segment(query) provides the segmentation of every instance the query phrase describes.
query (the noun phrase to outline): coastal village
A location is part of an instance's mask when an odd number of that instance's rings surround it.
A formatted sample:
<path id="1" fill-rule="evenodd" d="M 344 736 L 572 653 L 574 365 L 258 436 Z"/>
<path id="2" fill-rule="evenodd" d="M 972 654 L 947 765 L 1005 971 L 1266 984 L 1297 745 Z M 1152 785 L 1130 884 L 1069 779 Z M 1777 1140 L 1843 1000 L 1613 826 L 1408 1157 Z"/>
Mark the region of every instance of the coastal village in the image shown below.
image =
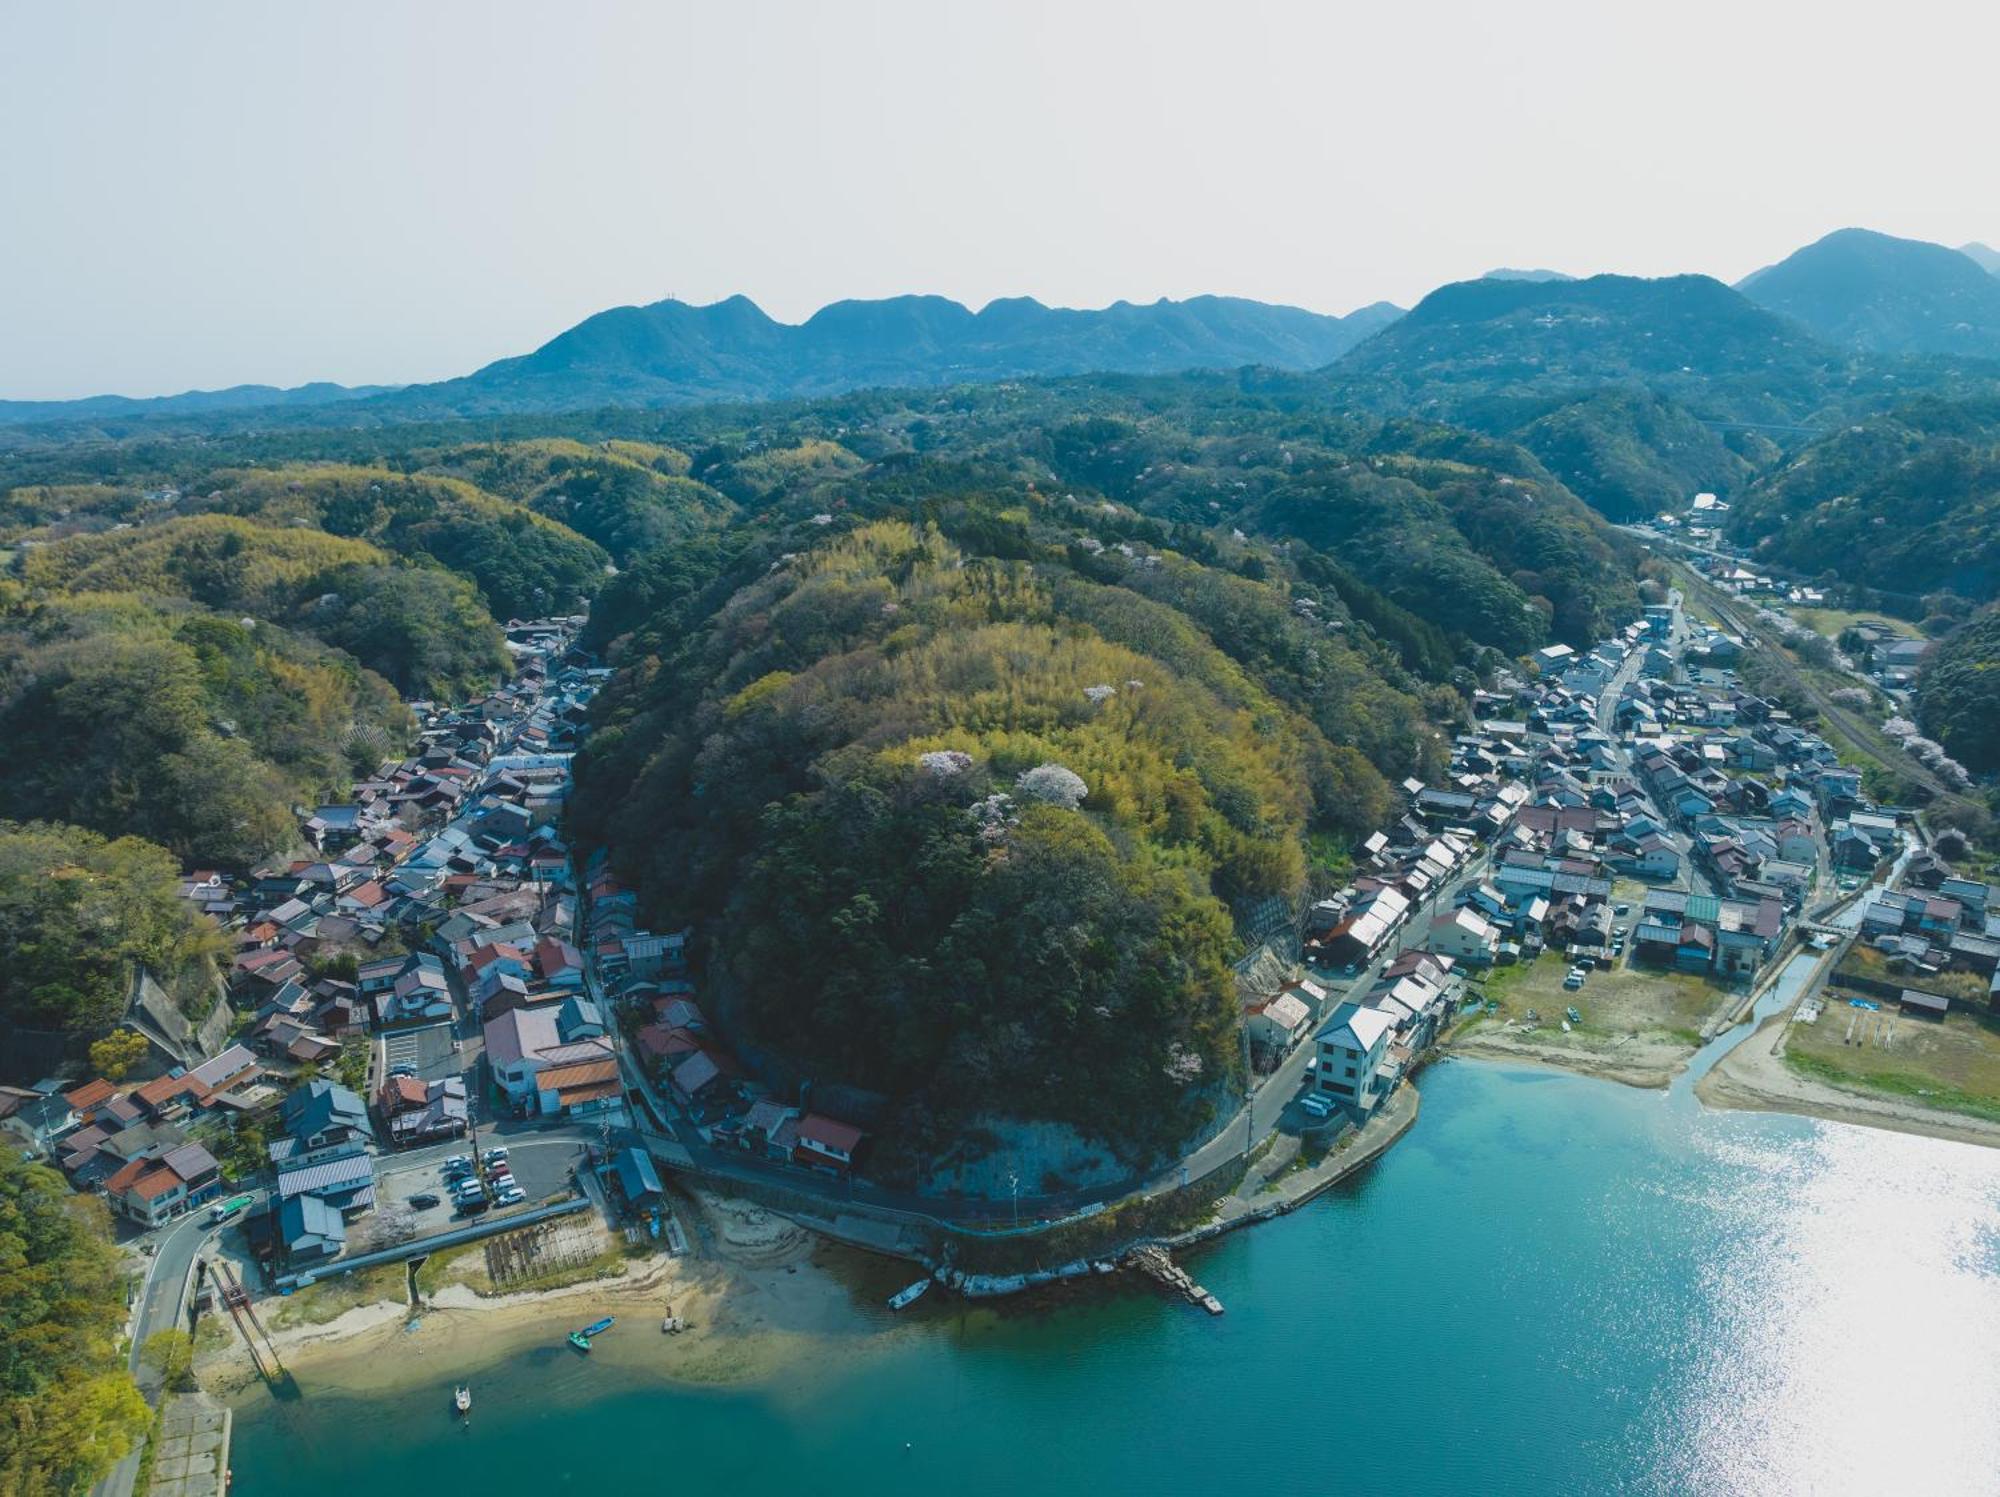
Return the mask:
<path id="1" fill-rule="evenodd" d="M 1839 982 L 1857 1001 L 1925 1020 L 2000 1002 L 2000 899 L 1918 847 L 1906 815 L 1874 804 L 1828 742 L 1740 684 L 1741 637 L 1688 618 L 1678 594 L 1586 652 L 1555 644 L 1481 690 L 1438 782 L 1407 781 L 1397 816 L 1355 847 L 1352 877 L 1238 965 L 1253 1093 L 1167 1184 L 1140 1184 L 1130 1195 L 1205 1199 L 1207 1224 L 1057 1265 L 998 1273 L 953 1266 L 966 1202 L 938 1203 L 933 1231 L 914 1200 L 868 1185 L 869 1129 L 763 1086 L 702 1009 L 686 930 L 654 932 L 600 856 L 579 863 L 560 830 L 570 763 L 606 671 L 576 650 L 579 617 L 510 624 L 513 677 L 483 699 L 455 706 L 416 702 L 417 741 L 335 803 L 309 808 L 299 826 L 310 853 L 247 881 L 190 869 L 181 892 L 231 939 L 227 992 L 195 1023 L 142 971 L 134 974 L 124 1026 L 144 1051 L 125 1078 L 52 1081 L 0 1094 L 6 1127 L 58 1164 L 77 1190 L 101 1193 L 156 1275 L 178 1276 L 179 1297 L 140 1296 L 133 1339 L 200 1313 L 228 1319 L 260 1373 L 279 1374 L 279 1354 L 255 1308 L 361 1272 L 500 1243 L 532 1285 L 537 1257 L 572 1266 L 592 1253 L 563 1235 L 579 1212 L 634 1250 L 687 1253 L 691 1239 L 669 1182 L 759 1196 L 816 1232 L 923 1265 L 897 1309 L 937 1280 L 976 1297 L 1130 1265 L 1219 1314 L 1223 1307 L 1171 1262 L 1165 1250 L 1296 1205 L 1376 1155 L 1415 1118 L 1411 1078 L 1444 1052 L 1535 1060 L 1652 1085 L 1670 1075 L 1802 939 L 1843 941 Z M 1104 1207 L 1031 1205 L 1028 1234 L 1056 1232 Z M 1270 1181 L 1273 1140 L 1286 1188 L 1271 1202 L 1233 1180 Z M 1846 928 L 1813 923 L 1835 905 L 1853 911 Z"/>

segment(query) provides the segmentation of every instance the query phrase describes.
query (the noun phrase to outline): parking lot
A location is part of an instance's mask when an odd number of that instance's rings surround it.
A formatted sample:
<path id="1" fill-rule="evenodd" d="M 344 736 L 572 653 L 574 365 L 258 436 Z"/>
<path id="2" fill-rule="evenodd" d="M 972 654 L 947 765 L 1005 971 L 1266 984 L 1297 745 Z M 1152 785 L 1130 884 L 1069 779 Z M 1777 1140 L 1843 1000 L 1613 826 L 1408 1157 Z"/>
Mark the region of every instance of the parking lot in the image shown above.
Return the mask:
<path id="1" fill-rule="evenodd" d="M 464 1068 L 464 1057 L 453 1049 L 454 1039 L 451 1024 L 441 1023 L 420 1028 L 396 1031 L 385 1035 L 382 1040 L 383 1064 L 382 1073 L 385 1077 L 399 1067 L 408 1066 L 416 1076 L 428 1082 L 438 1080 L 457 1073 Z"/>
<path id="2" fill-rule="evenodd" d="M 436 1146 L 412 1155 L 383 1158 L 377 1186 L 378 1210 L 409 1205 L 410 1197 L 428 1194 L 439 1198 L 438 1206 L 409 1208 L 419 1235 L 431 1235 L 463 1222 L 455 1213 L 451 1192 L 442 1170 L 445 1158 L 472 1152 L 466 1140 L 457 1140 L 445 1146 Z M 521 1137 L 504 1139 L 482 1133 L 481 1150 L 498 1143 L 508 1150 L 507 1166 L 527 1199 L 512 1208 L 495 1208 L 493 1215 L 523 1209 L 571 1193 L 571 1169 L 581 1155 L 582 1141 L 572 1137 Z"/>

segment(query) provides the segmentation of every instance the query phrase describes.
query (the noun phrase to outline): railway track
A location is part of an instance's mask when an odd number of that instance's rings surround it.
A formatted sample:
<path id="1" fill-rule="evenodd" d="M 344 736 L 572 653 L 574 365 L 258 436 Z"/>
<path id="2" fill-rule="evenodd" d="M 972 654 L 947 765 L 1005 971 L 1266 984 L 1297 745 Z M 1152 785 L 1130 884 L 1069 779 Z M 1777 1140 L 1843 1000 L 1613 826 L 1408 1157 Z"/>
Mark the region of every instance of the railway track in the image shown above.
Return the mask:
<path id="1" fill-rule="evenodd" d="M 1957 802 L 1961 797 L 1934 771 L 1889 739 L 1877 726 L 1856 716 L 1851 710 L 1835 703 L 1792 659 L 1779 636 L 1756 619 L 1754 609 L 1724 595 L 1690 569 L 1676 563 L 1684 586 L 1701 598 L 1705 607 L 1746 639 L 1755 639 L 1782 676 L 1800 691 L 1826 721 L 1857 746 L 1930 792 L 1935 802 Z"/>

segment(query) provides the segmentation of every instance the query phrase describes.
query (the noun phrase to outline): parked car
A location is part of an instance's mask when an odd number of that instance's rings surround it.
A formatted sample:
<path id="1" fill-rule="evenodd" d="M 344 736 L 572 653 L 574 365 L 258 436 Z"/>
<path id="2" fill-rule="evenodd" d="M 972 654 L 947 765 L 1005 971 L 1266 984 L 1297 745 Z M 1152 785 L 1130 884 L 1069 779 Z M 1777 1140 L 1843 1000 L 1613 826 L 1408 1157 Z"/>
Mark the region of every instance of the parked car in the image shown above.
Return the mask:
<path id="1" fill-rule="evenodd" d="M 406 1063 L 390 1066 L 386 1073 L 389 1078 L 410 1077 L 415 1077 L 417 1073 L 415 1067 Z"/>
<path id="2" fill-rule="evenodd" d="M 481 1214 L 490 1209 L 491 1204 L 483 1194 L 479 1196 L 460 1200 L 457 1204 L 458 1213 L 467 1216 L 472 1216 Z"/>
<path id="3" fill-rule="evenodd" d="M 1324 1119 L 1331 1115 L 1332 1106 L 1321 1097 L 1314 1095 L 1308 1095 L 1302 1099 L 1300 1104 L 1303 1110 L 1316 1119 Z"/>
<path id="4" fill-rule="evenodd" d="M 508 1206 L 520 1204 L 526 1201 L 527 1197 L 525 1192 L 517 1186 L 510 1186 L 500 1192 L 495 1199 L 495 1204 L 502 1206 Z"/>
<path id="5" fill-rule="evenodd" d="M 508 1159 L 508 1152 L 505 1146 L 498 1146 L 487 1149 L 483 1158 L 491 1165 L 504 1165 Z"/>
<path id="6" fill-rule="evenodd" d="M 1568 991 L 1578 991 L 1584 986 L 1584 975 L 1573 970 L 1565 978 L 1562 987 Z"/>
<path id="7" fill-rule="evenodd" d="M 413 1208 L 421 1210 L 433 1209 L 441 1205 L 441 1199 L 437 1194 L 429 1192 L 420 1192 L 408 1197 L 408 1204 Z"/>
<path id="8" fill-rule="evenodd" d="M 1597 963 L 1597 958 L 1590 954 L 1582 954 L 1577 956 L 1571 968 L 1572 972 L 1587 972 L 1593 970 Z"/>
<path id="9" fill-rule="evenodd" d="M 443 1169 L 449 1172 L 455 1170 L 468 1170 L 472 1168 L 472 1161 L 469 1156 L 460 1154 L 449 1157 L 443 1161 Z"/>
<path id="10" fill-rule="evenodd" d="M 1629 903 L 1616 903 L 1613 909 L 1614 916 L 1623 916 L 1629 914 L 1630 908 Z"/>

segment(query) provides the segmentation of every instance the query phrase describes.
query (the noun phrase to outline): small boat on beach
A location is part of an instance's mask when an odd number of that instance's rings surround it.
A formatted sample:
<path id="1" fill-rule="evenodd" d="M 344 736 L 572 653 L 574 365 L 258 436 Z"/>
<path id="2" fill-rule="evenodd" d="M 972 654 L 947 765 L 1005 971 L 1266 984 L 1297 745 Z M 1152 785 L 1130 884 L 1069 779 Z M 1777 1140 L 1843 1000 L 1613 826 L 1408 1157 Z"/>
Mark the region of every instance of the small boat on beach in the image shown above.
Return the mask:
<path id="1" fill-rule="evenodd" d="M 893 1311 L 901 1311 L 921 1298 L 931 1285 L 931 1278 L 925 1277 L 914 1282 L 890 1297 L 886 1304 Z"/>
<path id="2" fill-rule="evenodd" d="M 1566 1008 L 1566 1015 L 1569 1021 L 1573 1024 L 1581 1024 L 1582 1018 L 1579 1010 L 1576 1007 L 1573 1006 Z"/>
<path id="3" fill-rule="evenodd" d="M 459 1414 L 464 1415 L 469 1413 L 472 1401 L 469 1385 L 460 1384 L 456 1387 L 453 1399 L 454 1408 Z"/>
<path id="4" fill-rule="evenodd" d="M 590 1352 L 592 1338 L 611 1328 L 615 1322 L 615 1317 L 605 1317 L 580 1330 L 571 1332 L 568 1338 L 569 1344 L 581 1351 Z"/>

